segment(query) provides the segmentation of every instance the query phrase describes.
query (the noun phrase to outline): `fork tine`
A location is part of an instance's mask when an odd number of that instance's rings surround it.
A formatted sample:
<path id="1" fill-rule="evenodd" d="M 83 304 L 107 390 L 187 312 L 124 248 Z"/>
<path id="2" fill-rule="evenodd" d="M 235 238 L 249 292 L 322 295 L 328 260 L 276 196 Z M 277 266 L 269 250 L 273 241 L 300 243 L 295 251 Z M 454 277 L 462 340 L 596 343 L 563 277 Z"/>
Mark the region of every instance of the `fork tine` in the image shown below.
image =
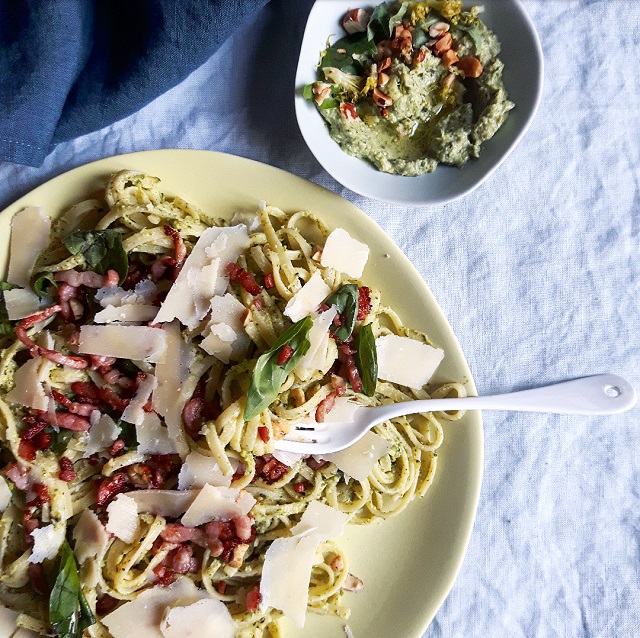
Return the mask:
<path id="1" fill-rule="evenodd" d="M 290 438 L 286 438 L 277 441 L 276 449 L 286 452 L 293 452 L 303 454 L 314 454 L 313 448 L 317 443 L 317 441 L 312 439 L 302 440 L 304 439 L 296 440 L 291 440 Z"/>

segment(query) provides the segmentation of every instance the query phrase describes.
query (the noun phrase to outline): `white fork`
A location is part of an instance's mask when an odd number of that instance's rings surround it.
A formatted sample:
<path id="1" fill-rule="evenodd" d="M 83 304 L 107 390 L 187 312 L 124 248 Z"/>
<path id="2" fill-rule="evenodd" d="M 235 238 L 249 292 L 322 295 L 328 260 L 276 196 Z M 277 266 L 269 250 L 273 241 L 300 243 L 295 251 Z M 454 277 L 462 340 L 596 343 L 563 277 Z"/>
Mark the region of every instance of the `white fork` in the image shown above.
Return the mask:
<path id="1" fill-rule="evenodd" d="M 497 410 L 592 415 L 604 415 L 625 412 L 636 404 L 636 393 L 634 387 L 622 377 L 610 374 L 604 374 L 587 377 L 522 391 L 483 397 L 452 398 L 410 401 L 375 407 L 361 407 L 356 410 L 353 421 L 348 423 L 317 422 L 299 423 L 284 439 L 274 442 L 277 450 L 306 454 L 319 454 L 339 451 L 353 444 L 375 425 L 398 416 L 426 412 L 461 410 Z"/>

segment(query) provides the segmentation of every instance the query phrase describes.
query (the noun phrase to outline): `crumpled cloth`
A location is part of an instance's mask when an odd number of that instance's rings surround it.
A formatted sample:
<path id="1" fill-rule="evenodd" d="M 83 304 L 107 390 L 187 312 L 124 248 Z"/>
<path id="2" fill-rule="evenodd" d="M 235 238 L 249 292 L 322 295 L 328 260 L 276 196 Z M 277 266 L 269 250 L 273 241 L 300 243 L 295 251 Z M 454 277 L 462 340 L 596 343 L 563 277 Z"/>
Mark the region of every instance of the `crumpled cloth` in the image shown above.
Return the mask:
<path id="1" fill-rule="evenodd" d="M 177 84 L 209 58 L 226 38 L 242 24 L 246 17 L 265 4 L 266 0 L 189 0 L 183 3 L 171 0 L 38 0 L 0 0 L 0 160 L 40 166 L 53 145 L 101 128 L 131 114 Z"/>
<path id="2" fill-rule="evenodd" d="M 546 62 L 543 100 L 531 128 L 504 164 L 475 193 L 449 205 L 423 208 L 382 204 L 354 194 L 326 174 L 305 146 L 294 119 L 293 92 L 297 51 L 312 0 L 273 0 L 230 38 L 213 57 L 186 80 L 137 113 L 98 132 L 58 145 L 39 170 L 0 163 L 0 209 L 22 194 L 60 172 L 95 159 L 124 152 L 167 147 L 202 148 L 237 154 L 285 169 L 339 193 L 373 217 L 403 250 L 433 291 L 463 348 L 480 394 L 520 389 L 590 374 L 609 372 L 620 374 L 640 388 L 640 76 L 638 72 L 638 33 L 640 2 L 624 0 L 523 0 L 541 38 Z M 485 470 L 476 522 L 464 563 L 450 594 L 425 633 L 425 638 L 636 638 L 640 635 L 640 408 L 608 418 L 484 412 Z M 333 624 L 327 638 L 345 638 Z"/>

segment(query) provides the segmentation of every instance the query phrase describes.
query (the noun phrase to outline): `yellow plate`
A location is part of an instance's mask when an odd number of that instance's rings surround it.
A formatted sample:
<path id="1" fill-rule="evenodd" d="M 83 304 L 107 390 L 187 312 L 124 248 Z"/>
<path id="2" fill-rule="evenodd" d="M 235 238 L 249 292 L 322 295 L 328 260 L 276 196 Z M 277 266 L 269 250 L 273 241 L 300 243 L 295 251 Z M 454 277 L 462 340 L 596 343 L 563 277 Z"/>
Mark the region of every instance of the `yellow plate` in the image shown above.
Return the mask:
<path id="1" fill-rule="evenodd" d="M 159 177 L 166 193 L 176 194 L 220 216 L 229 216 L 238 209 L 255 210 L 262 199 L 287 211 L 307 209 L 319 215 L 329 227 L 340 226 L 370 247 L 370 257 L 362 280 L 380 289 L 384 303 L 397 311 L 407 326 L 424 331 L 446 354 L 434 381 L 454 380 L 464 383 L 469 394 L 476 394 L 474 383 L 456 337 L 427 285 L 405 256 L 377 224 L 356 207 L 330 191 L 278 169 L 238 157 L 206 151 L 182 150 L 160 150 L 117 156 L 82 166 L 55 178 L 27 194 L 0 214 L 0 273 L 6 270 L 11 216 L 26 205 L 43 205 L 50 216 L 57 216 L 73 204 L 104 188 L 108 175 L 124 168 L 143 171 Z M 418 638 L 423 633 L 447 595 L 461 566 L 475 517 L 481 482 L 483 458 L 483 433 L 480 412 L 472 412 L 457 422 L 445 423 L 445 440 L 439 451 L 436 479 L 424 498 L 415 501 L 397 517 L 380 525 L 350 526 L 339 542 L 345 547 L 351 571 L 364 581 L 364 591 L 345 595 L 345 602 L 353 611 L 347 623 L 357 638 Z M 287 619 L 284 623 L 286 637 L 344 638 L 344 621 L 308 614 L 304 632 L 296 630 Z"/>

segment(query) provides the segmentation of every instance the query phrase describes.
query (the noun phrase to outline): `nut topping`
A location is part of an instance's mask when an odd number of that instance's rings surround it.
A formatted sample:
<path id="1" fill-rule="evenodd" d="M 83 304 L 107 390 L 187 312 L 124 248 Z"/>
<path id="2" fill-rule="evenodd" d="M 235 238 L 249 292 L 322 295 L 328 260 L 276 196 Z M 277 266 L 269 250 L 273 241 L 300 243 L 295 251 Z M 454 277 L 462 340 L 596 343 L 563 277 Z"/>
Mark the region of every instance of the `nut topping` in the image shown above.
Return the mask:
<path id="1" fill-rule="evenodd" d="M 444 78 L 443 83 L 443 87 L 448 89 L 452 87 L 455 80 L 455 75 L 454 73 L 450 73 Z"/>
<path id="2" fill-rule="evenodd" d="M 314 96 L 314 100 L 316 104 L 320 105 L 330 96 L 331 92 L 331 85 L 327 83 L 321 82 L 317 82 L 313 85 L 312 89 Z"/>
<path id="3" fill-rule="evenodd" d="M 450 24 L 440 21 L 433 24 L 429 27 L 428 33 L 431 38 L 438 38 L 442 36 L 450 30 Z"/>
<path id="4" fill-rule="evenodd" d="M 451 48 L 452 44 L 452 37 L 450 33 L 446 33 L 437 40 L 434 46 L 437 55 L 440 55 Z"/>
<path id="5" fill-rule="evenodd" d="M 391 105 L 393 101 L 391 97 L 381 91 L 376 87 L 373 91 L 373 100 L 378 106 L 383 108 Z"/>
<path id="6" fill-rule="evenodd" d="M 459 61 L 459 58 L 453 50 L 449 49 L 450 50 L 445 51 L 442 57 L 442 64 L 447 68 L 451 66 L 455 63 Z"/>
<path id="7" fill-rule="evenodd" d="M 477 78 L 481 76 L 483 72 L 483 66 L 478 58 L 471 56 L 463 56 L 455 65 L 464 73 L 465 77 L 473 78 Z"/>

